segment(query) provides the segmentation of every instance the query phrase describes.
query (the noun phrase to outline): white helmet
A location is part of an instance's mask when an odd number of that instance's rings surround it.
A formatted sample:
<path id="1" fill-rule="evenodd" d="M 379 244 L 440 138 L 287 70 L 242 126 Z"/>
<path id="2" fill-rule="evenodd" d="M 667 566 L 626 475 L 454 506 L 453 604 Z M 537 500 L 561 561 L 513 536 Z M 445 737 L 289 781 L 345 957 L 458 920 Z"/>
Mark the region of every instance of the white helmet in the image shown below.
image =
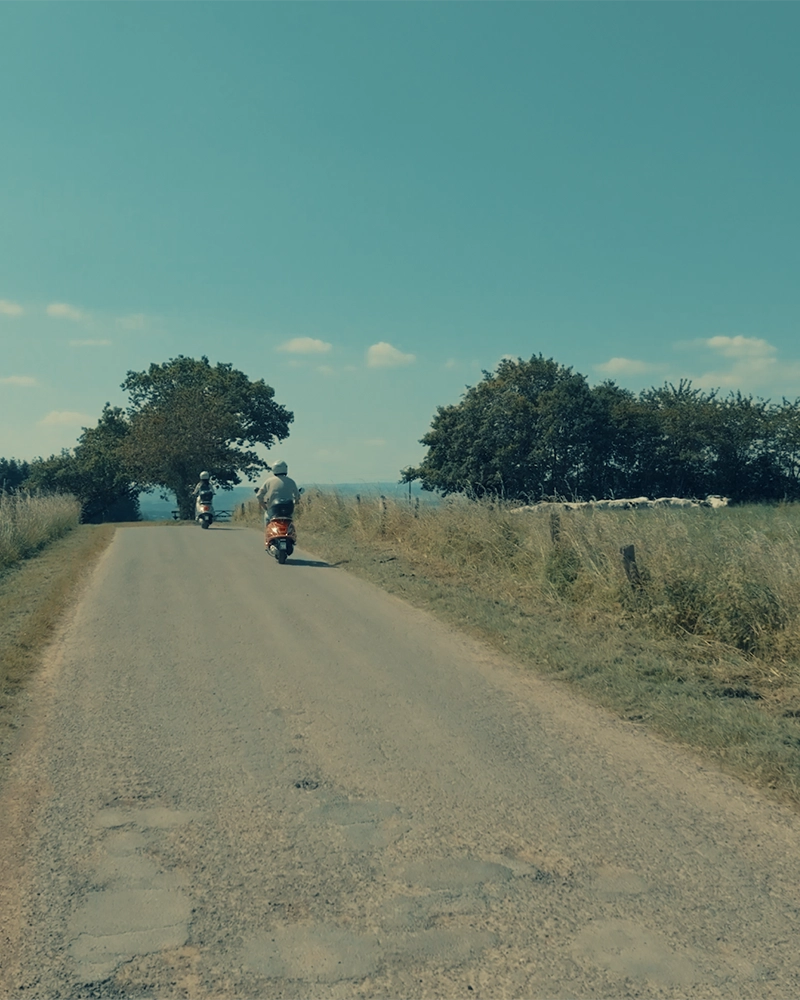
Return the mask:
<path id="1" fill-rule="evenodd" d="M 279 461 L 273 465 L 272 470 L 273 474 L 278 475 L 286 475 L 288 472 L 288 468 L 287 463 L 283 461 Z"/>
<path id="2" fill-rule="evenodd" d="M 209 472 L 205 471 L 202 471 L 199 476 L 200 481 L 201 480 L 209 480 L 210 476 Z"/>

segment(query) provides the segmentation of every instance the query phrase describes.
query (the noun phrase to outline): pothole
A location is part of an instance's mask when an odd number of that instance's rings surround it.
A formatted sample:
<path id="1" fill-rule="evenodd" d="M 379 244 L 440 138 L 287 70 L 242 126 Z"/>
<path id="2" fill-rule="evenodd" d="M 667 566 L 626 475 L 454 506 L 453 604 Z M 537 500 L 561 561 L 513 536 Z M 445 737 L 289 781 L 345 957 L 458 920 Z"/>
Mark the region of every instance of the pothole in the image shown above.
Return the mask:
<path id="1" fill-rule="evenodd" d="M 312 778 L 302 778 L 294 783 L 294 788 L 301 790 L 314 790 L 319 788 L 320 782 Z"/>

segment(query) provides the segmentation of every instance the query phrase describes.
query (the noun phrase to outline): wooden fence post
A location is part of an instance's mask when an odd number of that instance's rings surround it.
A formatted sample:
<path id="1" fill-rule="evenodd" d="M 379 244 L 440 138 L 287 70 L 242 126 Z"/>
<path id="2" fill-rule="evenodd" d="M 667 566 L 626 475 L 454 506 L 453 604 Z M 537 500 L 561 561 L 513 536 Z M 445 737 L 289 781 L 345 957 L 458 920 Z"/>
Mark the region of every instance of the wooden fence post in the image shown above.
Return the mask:
<path id="1" fill-rule="evenodd" d="M 553 508 L 550 512 L 550 530 L 551 540 L 554 545 L 556 545 L 560 542 L 561 534 L 561 526 L 559 513 L 557 509 Z"/>
<path id="2" fill-rule="evenodd" d="M 381 495 L 380 498 L 381 513 L 380 530 L 380 534 L 383 535 L 385 534 L 386 524 L 386 516 L 387 510 L 386 499 L 384 495 Z"/>
<path id="3" fill-rule="evenodd" d="M 631 544 L 620 548 L 624 569 L 629 582 L 634 589 L 641 589 L 643 584 L 639 570 L 635 558 L 635 546 Z"/>

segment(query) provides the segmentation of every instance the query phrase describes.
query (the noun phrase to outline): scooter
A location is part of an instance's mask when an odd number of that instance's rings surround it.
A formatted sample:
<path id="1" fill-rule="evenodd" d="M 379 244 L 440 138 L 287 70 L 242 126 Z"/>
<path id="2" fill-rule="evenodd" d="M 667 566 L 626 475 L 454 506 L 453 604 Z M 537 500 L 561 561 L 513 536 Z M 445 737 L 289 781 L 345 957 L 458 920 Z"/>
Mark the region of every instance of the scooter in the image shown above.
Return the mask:
<path id="1" fill-rule="evenodd" d="M 214 520 L 213 501 L 214 494 L 212 490 L 201 490 L 197 497 L 195 507 L 195 521 L 200 524 L 203 529 L 208 529 Z"/>
<path id="2" fill-rule="evenodd" d="M 285 564 L 288 558 L 292 553 L 297 540 L 296 530 L 291 516 L 283 516 L 274 516 L 266 525 L 265 534 L 265 550 L 273 555 L 280 564 Z"/>
<path id="3" fill-rule="evenodd" d="M 297 542 L 297 534 L 292 518 L 294 506 L 293 502 L 275 504 L 275 513 L 265 525 L 265 551 L 272 555 L 281 565 L 285 564 L 288 557 L 292 555 L 295 546 Z M 303 492 L 302 488 L 299 492 Z"/>

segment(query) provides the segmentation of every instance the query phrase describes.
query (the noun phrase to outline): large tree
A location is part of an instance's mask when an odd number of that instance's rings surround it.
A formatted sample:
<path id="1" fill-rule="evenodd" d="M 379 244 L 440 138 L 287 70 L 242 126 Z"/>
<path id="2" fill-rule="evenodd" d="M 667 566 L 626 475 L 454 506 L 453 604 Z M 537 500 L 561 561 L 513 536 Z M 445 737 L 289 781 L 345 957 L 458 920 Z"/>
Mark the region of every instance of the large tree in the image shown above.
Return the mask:
<path id="1" fill-rule="evenodd" d="M 494 373 L 485 372 L 481 382 L 467 390 L 461 403 L 439 408 L 428 433 L 422 440 L 429 450 L 419 467 L 403 470 L 403 481 L 420 480 L 423 488 L 448 493 L 461 492 L 476 496 L 489 495 L 513 499 L 531 499 L 543 496 L 577 496 L 593 488 L 596 468 L 602 465 L 607 448 L 602 406 L 595 400 L 583 376 L 541 354 L 530 359 L 502 360 Z"/>
<path id="2" fill-rule="evenodd" d="M 31 463 L 25 487 L 34 491 L 71 493 L 81 502 L 81 521 L 91 523 L 110 521 L 139 520 L 138 496 L 139 490 L 131 480 L 123 459 L 123 446 L 130 430 L 124 411 L 106 404 L 97 425 L 91 428 L 84 428 L 75 448 Z"/>
<path id="3" fill-rule="evenodd" d="M 240 483 L 242 475 L 250 479 L 269 466 L 253 448 L 258 444 L 270 447 L 288 436 L 293 414 L 274 400 L 274 390 L 261 379 L 253 381 L 229 364 L 211 364 L 205 355 L 198 360 L 180 355 L 162 364 L 151 364 L 147 371 L 129 372 L 121 387 L 129 393 L 130 432 L 125 445 L 126 464 L 132 476 L 142 485 L 161 488 L 174 494 L 182 518 L 193 517 L 192 488 L 201 470 L 207 470 L 216 484 L 227 490 Z"/>

